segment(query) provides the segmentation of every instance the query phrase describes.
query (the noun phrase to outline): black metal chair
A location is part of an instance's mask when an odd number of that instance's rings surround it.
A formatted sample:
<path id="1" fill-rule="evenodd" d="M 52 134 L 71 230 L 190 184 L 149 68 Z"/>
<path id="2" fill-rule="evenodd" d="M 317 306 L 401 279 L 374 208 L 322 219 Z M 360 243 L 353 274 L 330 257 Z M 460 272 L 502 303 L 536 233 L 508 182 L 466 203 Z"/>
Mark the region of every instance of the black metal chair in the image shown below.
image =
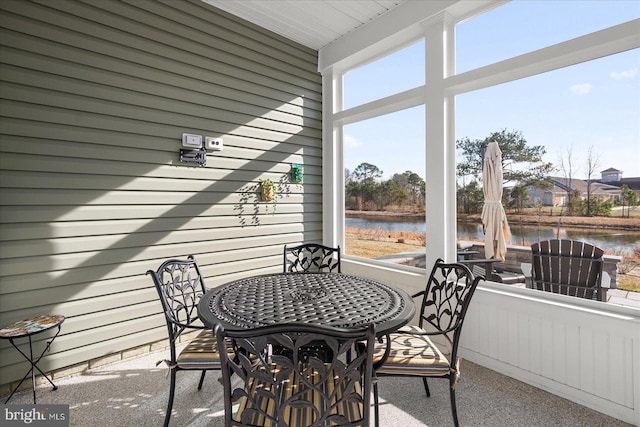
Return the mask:
<path id="1" fill-rule="evenodd" d="M 385 342 L 378 343 L 374 354 L 375 372 L 376 376 L 405 376 L 422 378 L 427 397 L 431 397 L 427 377 L 449 379 L 451 407 L 454 423 L 458 426 L 458 421 L 455 394 L 455 387 L 460 374 L 459 360 L 457 354 L 458 345 L 464 319 L 472 297 L 478 284 L 482 277 L 474 277 L 468 267 L 459 263 L 448 264 L 439 259 L 434 265 L 424 291 L 417 293 L 413 297 L 422 296 L 422 301 L 418 326 L 406 326 L 387 336 Z M 374 383 L 373 388 L 376 419 L 376 427 L 379 419 L 378 397 L 378 385 Z M 383 359 L 387 351 L 387 358 Z"/>
<path id="2" fill-rule="evenodd" d="M 606 294 L 607 288 L 602 287 L 603 267 L 603 259 L 604 251 L 597 247 L 581 241 L 565 239 L 553 239 L 531 244 L 532 258 L 532 288 L 545 291 L 589 299 L 595 299 L 606 302 L 607 298 Z"/>
<path id="3" fill-rule="evenodd" d="M 207 370 L 220 370 L 220 359 L 217 344 L 211 330 L 198 323 L 197 305 L 206 289 L 198 264 L 192 255 L 185 260 L 172 259 L 162 263 L 156 271 L 148 270 L 147 274 L 151 275 L 162 304 L 167 326 L 170 350 L 170 360 L 164 360 L 170 370 L 170 390 L 164 424 L 165 427 L 169 425 L 175 393 L 176 379 L 176 373 L 180 370 L 201 370 L 202 372 L 198 387 L 200 391 Z M 177 353 L 176 346 L 179 337 L 183 332 L 202 331 L 191 340 L 181 352 Z"/>
<path id="4" fill-rule="evenodd" d="M 368 427 L 370 417 L 370 400 L 373 363 L 372 358 L 375 341 L 375 329 L 373 323 L 364 328 L 351 330 L 330 328 L 308 323 L 293 323 L 266 326 L 262 328 L 225 331 L 222 325 L 217 325 L 214 331 L 219 344 L 229 339 L 234 342 L 234 349 L 221 352 L 222 373 L 225 411 L 225 426 L 276 426 L 299 427 L 342 425 Z M 325 349 L 330 350 L 317 355 L 301 350 L 308 342 L 323 342 Z M 348 358 L 346 353 L 351 350 L 355 351 L 356 358 Z M 234 402 L 238 405 L 235 414 L 233 410 Z M 231 382 L 232 374 L 238 377 Z"/>
<path id="5" fill-rule="evenodd" d="M 284 246 L 284 259 L 283 268 L 285 273 L 290 272 L 319 272 L 323 271 L 330 272 L 341 272 L 340 247 L 335 248 L 315 243 L 308 243 L 295 246 Z"/>

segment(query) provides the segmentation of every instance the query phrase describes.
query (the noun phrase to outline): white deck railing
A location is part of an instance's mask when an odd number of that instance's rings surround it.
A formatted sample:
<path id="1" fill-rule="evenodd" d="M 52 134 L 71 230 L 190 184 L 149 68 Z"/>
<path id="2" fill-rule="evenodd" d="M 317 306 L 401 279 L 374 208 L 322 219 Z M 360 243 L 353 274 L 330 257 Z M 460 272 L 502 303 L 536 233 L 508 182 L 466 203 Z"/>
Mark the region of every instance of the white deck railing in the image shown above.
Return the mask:
<path id="1" fill-rule="evenodd" d="M 483 281 L 475 293 L 464 326 L 459 351 L 461 357 L 549 392 L 629 423 L 640 426 L 640 309 Z M 386 263 L 343 259 L 343 271 L 393 283 L 410 293 L 422 290 L 426 283 L 426 270 L 404 266 L 397 268 Z"/>

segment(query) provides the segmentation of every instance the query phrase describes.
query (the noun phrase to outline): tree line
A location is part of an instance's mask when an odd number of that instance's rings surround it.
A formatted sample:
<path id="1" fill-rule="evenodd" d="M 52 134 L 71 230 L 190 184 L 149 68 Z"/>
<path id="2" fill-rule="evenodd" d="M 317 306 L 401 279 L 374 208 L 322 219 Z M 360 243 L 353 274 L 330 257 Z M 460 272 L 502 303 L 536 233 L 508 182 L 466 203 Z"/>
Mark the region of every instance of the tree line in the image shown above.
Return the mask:
<path id="1" fill-rule="evenodd" d="M 630 216 L 630 207 L 639 205 L 638 195 L 626 185 L 621 186 L 621 195 L 619 199 L 607 198 L 593 194 L 594 175 L 599 167 L 599 157 L 592 147 L 588 149 L 584 166 L 587 176 L 587 184 L 586 195 L 573 188 L 572 182 L 575 178 L 575 165 L 572 148 L 567 149 L 566 153 L 558 158 L 558 166 L 542 160 L 547 148 L 540 145 L 530 147 L 521 132 L 504 130 L 494 132 L 485 139 L 474 139 L 464 138 L 456 142 L 456 147 L 461 153 L 463 161 L 458 164 L 457 174 L 458 178 L 457 192 L 459 212 L 468 213 L 481 213 L 484 200 L 481 184 L 483 155 L 486 145 L 491 141 L 497 141 L 503 154 L 502 162 L 504 177 L 503 205 L 521 212 L 524 208 L 541 207 L 541 200 L 534 201 L 530 194 L 530 189 L 550 189 L 554 186 L 550 179 L 551 173 L 558 172 L 562 174 L 566 185 L 564 190 L 566 194 L 562 214 L 582 216 L 609 216 L 615 204 L 622 206 L 622 214 L 627 207 L 627 216 Z"/>
<path id="2" fill-rule="evenodd" d="M 592 195 L 592 177 L 598 166 L 598 157 L 591 146 L 586 157 L 587 182 L 587 194 L 584 198 L 580 191 L 572 189 L 574 165 L 571 148 L 559 161 L 559 167 L 542 159 L 547 150 L 543 145 L 529 146 L 521 131 L 503 130 L 491 133 L 487 138 L 479 139 L 462 138 L 455 143 L 461 160 L 457 163 L 457 201 L 459 213 L 475 214 L 481 212 L 484 201 L 482 186 L 482 168 L 485 148 L 490 141 L 496 141 L 502 151 L 503 183 L 503 205 L 521 212 L 524 208 L 535 207 L 530 192 L 531 188 L 548 189 L 554 187 L 549 178 L 553 172 L 560 171 L 563 175 L 567 184 L 564 208 L 567 215 L 608 216 L 616 203 L 627 209 L 627 217 L 630 213 L 630 207 L 640 204 L 637 194 L 626 185 L 621 186 L 621 196 L 619 200 L 608 199 Z M 425 182 L 417 173 L 410 171 L 395 175 L 389 180 L 380 180 L 384 172 L 371 163 L 362 163 L 352 171 L 345 170 L 346 209 L 363 210 L 384 210 L 390 207 L 423 211 L 425 207 Z M 542 204 L 538 201 L 538 208 Z"/>
<path id="3" fill-rule="evenodd" d="M 391 206 L 396 206 L 404 209 L 419 210 L 423 211 L 425 206 L 425 181 L 416 172 L 408 171 L 401 174 L 394 174 L 391 179 L 384 181 L 379 181 L 384 172 L 376 166 L 365 162 L 356 167 L 352 172 L 345 170 L 345 185 L 346 205 L 347 209 L 364 210 L 383 210 Z"/>

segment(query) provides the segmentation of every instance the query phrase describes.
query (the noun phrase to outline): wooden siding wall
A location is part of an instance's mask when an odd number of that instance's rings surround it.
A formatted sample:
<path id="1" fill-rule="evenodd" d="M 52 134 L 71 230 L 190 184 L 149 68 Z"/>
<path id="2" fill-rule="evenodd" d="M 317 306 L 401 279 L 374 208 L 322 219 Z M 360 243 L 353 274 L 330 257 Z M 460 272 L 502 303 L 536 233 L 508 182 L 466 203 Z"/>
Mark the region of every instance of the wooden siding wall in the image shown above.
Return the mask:
<path id="1" fill-rule="evenodd" d="M 144 273 L 169 258 L 194 254 L 203 268 L 208 288 L 242 276 L 281 270 L 283 244 L 321 239 L 321 77 L 317 71 L 317 53 L 195 0 L 49 1 L 3 0 L 0 4 L 0 203 L 0 321 L 2 325 L 37 314 L 58 313 L 68 317 L 43 366 L 50 371 L 165 338 L 166 328 L 152 281 Z M 224 151 L 208 153 L 206 168 L 178 162 L 182 132 L 224 138 Z M 0 385 L 19 379 L 29 367 L 5 339 L 0 342 Z M 268 177 L 278 183 L 279 198 L 275 214 L 257 196 L 258 179 Z M 292 163 L 304 163 L 304 183 L 301 187 L 288 181 Z M 39 346 L 45 337 L 37 336 Z"/>

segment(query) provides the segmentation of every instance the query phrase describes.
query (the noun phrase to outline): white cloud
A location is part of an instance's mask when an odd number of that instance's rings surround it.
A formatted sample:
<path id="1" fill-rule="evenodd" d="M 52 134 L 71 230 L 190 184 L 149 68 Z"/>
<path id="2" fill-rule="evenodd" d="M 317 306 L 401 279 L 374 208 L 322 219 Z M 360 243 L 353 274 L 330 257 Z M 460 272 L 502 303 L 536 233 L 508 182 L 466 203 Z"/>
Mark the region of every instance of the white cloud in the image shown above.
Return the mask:
<path id="1" fill-rule="evenodd" d="M 590 93 L 592 88 L 592 85 L 588 83 L 582 83 L 580 84 L 571 85 L 570 90 L 573 94 L 580 95 L 586 95 Z"/>
<path id="2" fill-rule="evenodd" d="M 634 68 L 632 69 L 620 72 L 612 72 L 610 73 L 610 77 L 616 80 L 628 79 L 633 78 L 638 74 L 638 68 Z"/>
<path id="3" fill-rule="evenodd" d="M 353 137 L 345 134 L 344 137 L 344 144 L 345 148 L 357 148 L 363 145 L 360 141 Z"/>

